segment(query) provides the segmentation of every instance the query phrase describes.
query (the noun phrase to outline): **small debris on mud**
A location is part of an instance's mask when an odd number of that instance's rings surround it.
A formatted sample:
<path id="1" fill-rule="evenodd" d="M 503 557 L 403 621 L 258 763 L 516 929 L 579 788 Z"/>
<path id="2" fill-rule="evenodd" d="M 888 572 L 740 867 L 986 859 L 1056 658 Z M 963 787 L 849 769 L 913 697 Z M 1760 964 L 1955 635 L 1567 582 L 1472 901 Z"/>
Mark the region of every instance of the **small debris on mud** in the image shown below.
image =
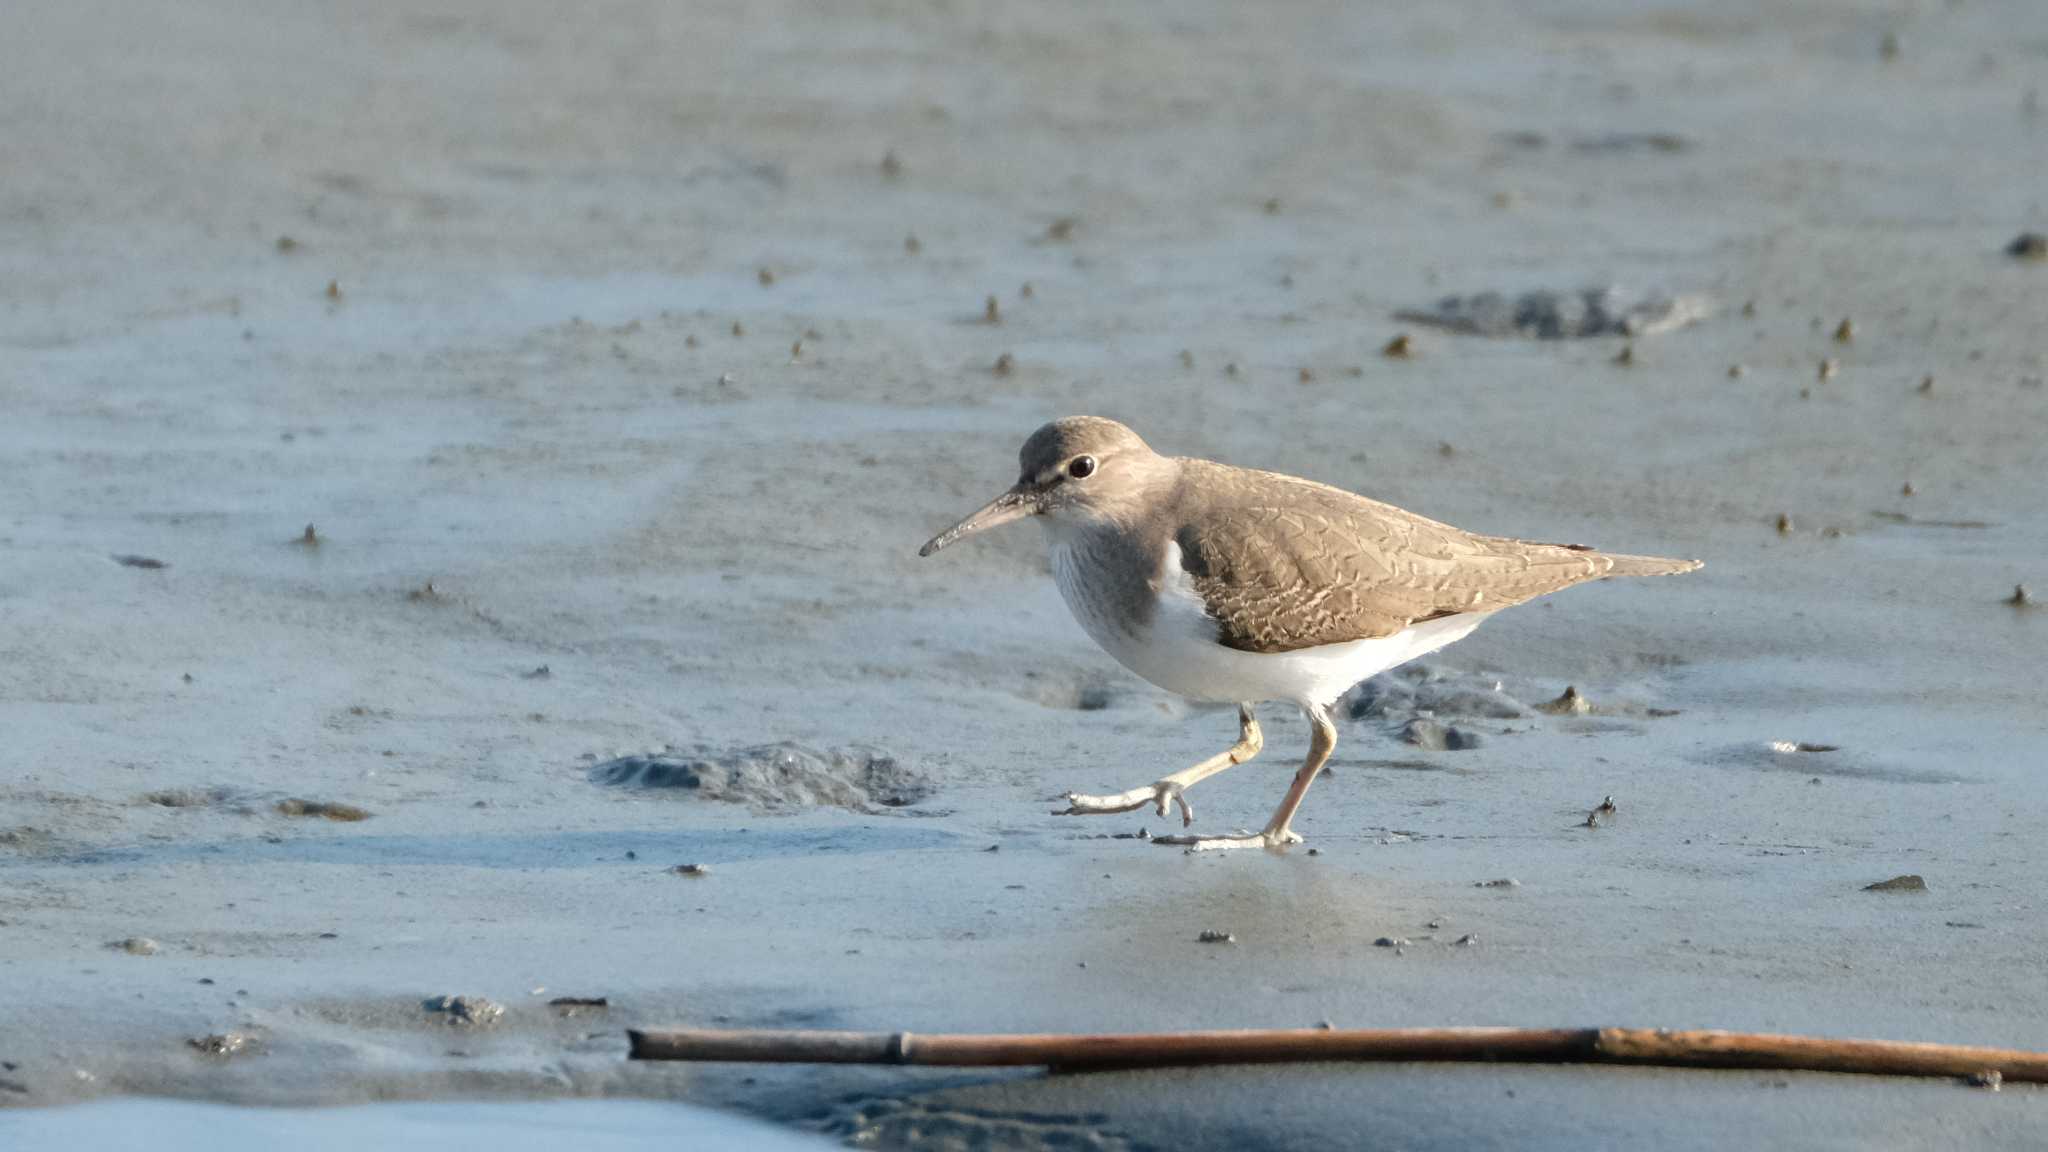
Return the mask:
<path id="1" fill-rule="evenodd" d="M 1612 818 L 1618 811 L 1612 795 L 1606 795 L 1600 804 L 1592 809 L 1588 814 L 1584 822 L 1584 826 L 1590 828 L 1598 827 L 1602 818 Z"/>
<path id="2" fill-rule="evenodd" d="M 1632 292 L 1615 287 L 1598 287 L 1569 291 L 1538 290 L 1510 297 L 1497 291 L 1441 298 L 1432 308 L 1396 312 L 1396 319 L 1430 325 L 1463 334 L 1496 337 L 1520 337 L 1549 340 L 1612 336 L 1645 337 L 1675 330 L 1713 315 L 1713 302 L 1706 296 Z"/>
<path id="3" fill-rule="evenodd" d="M 326 297 L 330 300 L 337 301 L 341 299 L 342 293 L 337 280 L 331 279 L 325 290 Z"/>
<path id="4" fill-rule="evenodd" d="M 703 877 L 710 875 L 710 868 L 700 863 L 683 863 L 668 869 L 669 873 L 689 877 Z"/>
<path id="5" fill-rule="evenodd" d="M 592 766 L 588 779 L 602 785 L 687 791 L 706 799 L 746 804 L 764 810 L 831 805 L 859 811 L 914 806 L 937 791 L 928 774 L 880 751 L 862 746 L 826 751 L 786 742 L 728 749 L 699 746 L 658 755 L 622 757 Z"/>
<path id="6" fill-rule="evenodd" d="M 2011 595 L 2004 602 L 2014 607 L 2021 608 L 2033 606 L 2033 601 L 2027 587 L 2023 584 L 2018 584 Z"/>
<path id="7" fill-rule="evenodd" d="M 904 167 L 898 155 L 894 150 L 890 149 L 885 152 L 880 162 L 880 172 L 884 179 L 893 180 L 900 179 L 904 171 Z"/>
<path id="8" fill-rule="evenodd" d="M 275 242 L 275 248 L 280 253 L 288 254 L 297 250 L 301 245 L 294 237 L 286 234 L 278 236 Z"/>
<path id="9" fill-rule="evenodd" d="M 199 1052 L 213 1056 L 226 1057 L 234 1055 L 244 1050 L 248 1046 L 249 1040 L 244 1034 L 230 1032 L 190 1038 L 186 1043 Z"/>
<path id="10" fill-rule="evenodd" d="M 225 789 L 167 789 L 145 793 L 139 798 L 141 802 L 160 807 L 173 808 L 196 808 L 207 807 L 226 801 L 229 795 Z"/>
<path id="11" fill-rule="evenodd" d="M 1429 751 L 1452 751 L 1473 749 L 1482 746 L 1484 740 L 1478 733 L 1457 727 L 1444 725 L 1425 717 L 1419 717 L 1409 721 L 1401 731 L 1401 738 L 1408 743 Z"/>
<path id="12" fill-rule="evenodd" d="M 1516 888 L 1520 886 L 1518 881 L 1512 878 L 1499 878 L 1490 880 L 1475 882 L 1473 887 L 1499 889 Z"/>
<path id="13" fill-rule="evenodd" d="M 1840 361 L 1835 358 L 1824 358 L 1819 362 L 1816 372 L 1817 381 L 1825 382 L 1832 379 L 1840 372 Z"/>
<path id="14" fill-rule="evenodd" d="M 986 299 L 983 315 L 984 322 L 991 325 L 999 324 L 1002 320 L 998 298 L 991 293 Z"/>
<path id="15" fill-rule="evenodd" d="M 1928 886 L 1919 874 L 1902 874 L 1893 878 L 1864 886 L 1863 891 L 1884 892 L 1928 892 Z"/>
<path id="16" fill-rule="evenodd" d="M 1467 947 L 1475 945 L 1479 943 L 1479 937 L 1474 933 L 1468 933 L 1461 936 L 1453 942 L 1453 946 L 1463 947 Z"/>
<path id="17" fill-rule="evenodd" d="M 1579 692 L 1575 686 L 1568 686 L 1557 699 L 1534 705 L 1537 711 L 1555 715 L 1586 715 L 1592 713 L 1594 709 L 1590 701 Z"/>
<path id="18" fill-rule="evenodd" d="M 1965 1080 L 1969 1086 L 1992 1092 L 1996 1092 L 2000 1090 L 2002 1083 L 2002 1073 L 1997 1069 L 1986 1069 L 1969 1075 Z"/>
<path id="19" fill-rule="evenodd" d="M 920 254 L 922 250 L 922 243 L 915 234 L 907 234 L 904 240 L 904 247 L 906 254 L 914 256 Z"/>
<path id="20" fill-rule="evenodd" d="M 1235 938 L 1231 932 L 1213 929 L 1207 929 L 1200 932 L 1197 938 L 1197 942 L 1212 944 L 1235 944 Z"/>
<path id="21" fill-rule="evenodd" d="M 295 818 L 306 818 L 317 817 L 339 822 L 358 822 L 368 819 L 371 814 L 362 808 L 343 803 L 309 800 L 298 798 L 288 798 L 278 802 L 275 808 L 282 815 Z"/>
<path id="22" fill-rule="evenodd" d="M 309 549 L 317 549 L 323 542 L 317 533 L 314 523 L 308 523 L 301 534 L 289 542 L 295 545 Z"/>
<path id="23" fill-rule="evenodd" d="M 1406 333 L 1399 333 L 1390 339 L 1381 349 L 1381 353 L 1384 357 L 1396 359 L 1412 359 L 1416 353 L 1412 337 Z"/>
<path id="24" fill-rule="evenodd" d="M 425 1011 L 445 1014 L 447 1023 L 451 1026 L 488 1026 L 498 1021 L 505 1014 L 503 1006 L 484 997 L 456 996 L 443 995 L 423 1001 L 422 1006 Z"/>
<path id="25" fill-rule="evenodd" d="M 549 1001 L 549 1006 L 555 1008 L 564 1016 L 573 1016 L 584 1010 L 600 1010 L 609 1009 L 608 997 L 580 997 L 564 996 L 554 998 Z"/>
<path id="26" fill-rule="evenodd" d="M 1788 513 L 1779 513 L 1776 522 L 1776 530 L 1779 535 L 1790 535 L 1794 530 L 1794 522 Z"/>
<path id="27" fill-rule="evenodd" d="M 522 678 L 531 679 L 546 679 L 551 678 L 551 670 L 549 665 L 541 664 L 528 671 L 521 674 Z"/>
<path id="28" fill-rule="evenodd" d="M 1383 936 L 1374 941 L 1375 947 L 1390 948 L 1401 948 L 1407 946 L 1410 942 L 1407 938 Z"/>
<path id="29" fill-rule="evenodd" d="M 1821 753 L 1838 751 L 1841 746 L 1800 741 L 1773 741 L 1768 745 L 1771 751 L 1782 754 L 1811 753 Z"/>
<path id="30" fill-rule="evenodd" d="M 1935 378 L 1931 373 L 1923 377 L 1916 389 L 1920 394 L 1930 394 L 1934 390 L 1935 384 Z"/>
<path id="31" fill-rule="evenodd" d="M 1046 239 L 1056 242 L 1064 242 L 1070 239 L 1079 223 L 1079 218 L 1071 216 L 1056 218 L 1048 227 L 1045 234 Z"/>
<path id="32" fill-rule="evenodd" d="M 1834 331 L 1833 336 L 1834 341 L 1841 344 L 1849 344 L 1853 342 L 1855 331 L 1853 320 L 1849 318 L 1843 318 Z"/>
<path id="33" fill-rule="evenodd" d="M 1614 363 L 1620 366 L 1630 366 L 1635 362 L 1634 344 L 1626 342 L 1613 359 Z"/>
<path id="34" fill-rule="evenodd" d="M 992 368 L 993 373 L 998 376 L 1009 376 L 1013 370 L 1014 363 L 1012 353 L 1004 352 L 997 357 Z"/>
<path id="35" fill-rule="evenodd" d="M 1727 370 L 1727 376 L 1731 379 L 1739 379 L 1746 376 L 1748 370 L 1745 364 L 1738 362 L 1730 365 Z"/>
<path id="36" fill-rule="evenodd" d="M 119 950 L 131 955 L 144 956 L 155 955 L 161 948 L 156 940 L 146 937 L 131 937 L 109 943 L 108 947 Z"/>
<path id="37" fill-rule="evenodd" d="M 152 570 L 164 569 L 170 567 L 167 562 L 151 557 L 133 554 L 116 554 L 111 557 L 113 561 L 122 566 L 141 569 Z"/>
<path id="38" fill-rule="evenodd" d="M 2048 234 L 2036 232 L 2023 232 L 2007 245 L 2005 251 L 2014 258 L 2031 261 L 2048 261 Z"/>
<path id="39" fill-rule="evenodd" d="M 757 269 L 757 282 L 764 287 L 775 285 L 777 277 L 771 268 L 764 266 Z"/>
<path id="40" fill-rule="evenodd" d="M 427 580 L 421 587 L 411 590 L 407 594 L 407 599 L 412 602 L 431 603 L 440 603 L 444 598 L 431 580 Z"/>

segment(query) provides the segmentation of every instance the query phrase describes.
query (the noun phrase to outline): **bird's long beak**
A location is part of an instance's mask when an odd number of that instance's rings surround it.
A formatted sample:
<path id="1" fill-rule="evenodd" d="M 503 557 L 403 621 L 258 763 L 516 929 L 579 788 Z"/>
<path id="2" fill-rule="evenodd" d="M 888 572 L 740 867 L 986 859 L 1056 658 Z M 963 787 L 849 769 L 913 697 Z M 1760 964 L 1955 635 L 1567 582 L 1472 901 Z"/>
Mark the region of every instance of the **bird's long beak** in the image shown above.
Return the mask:
<path id="1" fill-rule="evenodd" d="M 1040 511 L 1040 493 L 1018 484 L 956 524 L 927 541 L 919 550 L 920 557 L 931 555 L 964 537 L 1020 519 Z"/>

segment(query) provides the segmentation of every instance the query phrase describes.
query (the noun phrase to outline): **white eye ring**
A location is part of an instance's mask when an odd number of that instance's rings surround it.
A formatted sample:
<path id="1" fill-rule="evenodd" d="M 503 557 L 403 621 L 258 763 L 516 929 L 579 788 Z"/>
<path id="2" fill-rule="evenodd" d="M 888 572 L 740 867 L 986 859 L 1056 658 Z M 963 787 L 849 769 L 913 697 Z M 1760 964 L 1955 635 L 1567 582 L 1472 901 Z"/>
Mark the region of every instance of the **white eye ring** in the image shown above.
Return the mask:
<path id="1" fill-rule="evenodd" d="M 1092 456 L 1086 455 L 1076 456 L 1068 465 L 1067 470 L 1068 475 L 1075 479 L 1085 479 L 1094 473 L 1097 468 L 1097 461 Z"/>

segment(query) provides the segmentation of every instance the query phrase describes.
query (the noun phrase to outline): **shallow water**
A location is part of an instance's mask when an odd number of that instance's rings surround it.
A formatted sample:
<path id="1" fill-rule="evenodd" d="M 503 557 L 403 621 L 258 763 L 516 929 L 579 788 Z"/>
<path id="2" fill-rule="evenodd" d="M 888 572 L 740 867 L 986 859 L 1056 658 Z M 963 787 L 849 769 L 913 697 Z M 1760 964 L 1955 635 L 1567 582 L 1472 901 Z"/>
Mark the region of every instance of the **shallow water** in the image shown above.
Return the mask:
<path id="1" fill-rule="evenodd" d="M 644 1149 L 760 1149 L 766 1152 L 834 1147 L 833 1143 L 724 1113 L 668 1102 L 575 1100 L 488 1102 L 453 1100 L 380 1104 L 328 1109 L 238 1108 L 175 1100 L 128 1099 L 95 1102 L 58 1109 L 0 1111 L 0 1146 L 21 1150 L 68 1148 L 250 1152 L 287 1147 L 311 1152 L 422 1148 L 459 1152 L 560 1152 L 564 1149 L 616 1152 Z"/>

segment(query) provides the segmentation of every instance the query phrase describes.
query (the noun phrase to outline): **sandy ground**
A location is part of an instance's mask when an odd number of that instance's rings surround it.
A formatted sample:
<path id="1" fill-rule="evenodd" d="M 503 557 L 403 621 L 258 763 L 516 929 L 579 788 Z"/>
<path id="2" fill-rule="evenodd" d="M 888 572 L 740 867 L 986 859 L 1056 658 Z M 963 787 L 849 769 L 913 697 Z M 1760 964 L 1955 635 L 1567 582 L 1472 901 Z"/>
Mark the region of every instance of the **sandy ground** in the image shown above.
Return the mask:
<path id="1" fill-rule="evenodd" d="M 1713 1026 L 2044 1047 L 2048 611 L 2003 604 L 2017 582 L 2048 592 L 2048 269 L 2001 250 L 2048 219 L 2048 17 L 2036 2 L 1174 6 L 496 4 L 16 3 L 0 64 L 0 1056 L 0 1102 L 36 1106 L 130 1092 L 287 1105 L 435 1096 L 641 1095 L 725 1105 L 889 1147 L 1296 1148 L 2040 1146 L 2048 1096 L 1808 1076 L 1489 1068 L 1204 1071 L 1063 1079 L 627 1066 L 624 1026 L 698 1023 L 981 1030 L 1456 1024 Z M 1694 577 L 1578 590 L 1506 615 L 1425 665 L 1421 695 L 1344 723 L 1337 761 L 1296 822 L 1320 853 L 1193 858 L 1113 835 L 1165 822 L 1049 816 L 1057 792 L 1123 789 L 1222 749 L 1234 717 L 1181 704 L 1122 673 L 1068 619 L 1029 527 L 918 561 L 915 546 L 1010 481 L 1017 444 L 1044 418 L 1085 410 L 1128 420 L 1161 449 L 1312 475 L 1473 529 L 1706 559 Z M 673 745 L 718 757 L 777 741 L 885 757 L 935 790 L 912 806 L 767 808 L 592 781 L 594 764 Z M 1716 319 L 1634 344 L 1452 336 L 1391 318 L 1444 294 L 1612 283 L 1715 295 Z M 1306 743 L 1300 719 L 1268 708 L 1268 753 L 1195 791 L 1199 830 L 1261 823 Z M 1424 752 L 1394 733 L 1428 703 L 1483 746 Z M 502 1002 L 496 1023 L 452 1027 L 420 1002 L 450 992 Z M 289 799 L 357 806 L 358 822 L 284 814 Z M 1590 716 L 1534 711 L 1571 684 L 1598 707 Z M 251 1040 L 227 1058 L 186 1045 L 231 1030 Z M 1902 872 L 1925 876 L 1924 894 L 1861 891 Z M 606 1010 L 549 1007 L 561 995 L 609 997 Z"/>

